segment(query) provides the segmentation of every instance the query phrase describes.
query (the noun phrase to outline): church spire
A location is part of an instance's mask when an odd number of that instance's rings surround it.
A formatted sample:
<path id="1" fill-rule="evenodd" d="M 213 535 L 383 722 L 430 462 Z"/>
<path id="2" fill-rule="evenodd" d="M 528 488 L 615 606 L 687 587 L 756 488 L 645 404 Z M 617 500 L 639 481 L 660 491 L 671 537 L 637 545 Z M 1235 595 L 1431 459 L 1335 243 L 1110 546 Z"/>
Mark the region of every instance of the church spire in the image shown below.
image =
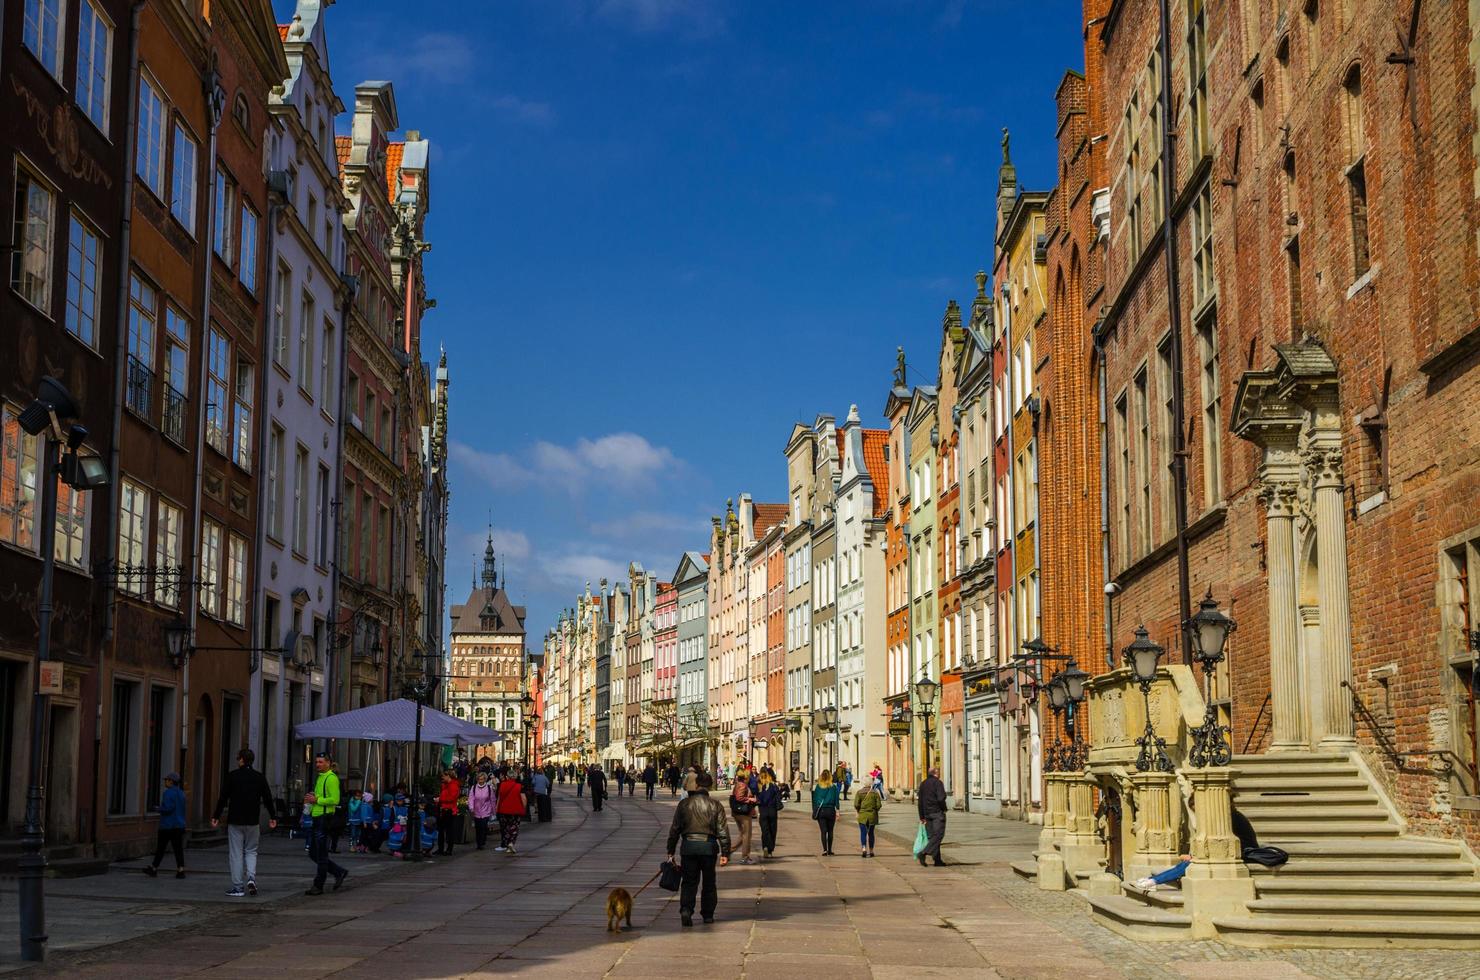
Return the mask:
<path id="1" fill-rule="evenodd" d="M 485 589 L 496 590 L 497 586 L 497 579 L 496 560 L 492 540 L 492 532 L 490 523 L 483 561 L 482 584 Z"/>

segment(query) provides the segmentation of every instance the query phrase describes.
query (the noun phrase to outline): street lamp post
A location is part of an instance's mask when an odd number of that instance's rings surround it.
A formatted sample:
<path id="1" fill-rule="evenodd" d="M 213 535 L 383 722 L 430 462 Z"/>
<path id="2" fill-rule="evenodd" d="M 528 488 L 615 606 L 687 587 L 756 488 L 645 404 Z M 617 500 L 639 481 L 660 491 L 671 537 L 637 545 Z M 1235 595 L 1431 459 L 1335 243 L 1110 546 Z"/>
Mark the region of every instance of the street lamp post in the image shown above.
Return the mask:
<path id="1" fill-rule="evenodd" d="M 1225 766 L 1230 765 L 1232 757 L 1230 728 L 1220 724 L 1216 708 L 1211 700 L 1211 677 L 1218 663 L 1224 659 L 1224 649 L 1228 637 L 1236 628 L 1236 622 L 1220 611 L 1209 587 L 1197 613 L 1184 626 L 1190 636 L 1194 659 L 1201 665 L 1204 675 L 1205 715 L 1204 724 L 1193 729 L 1189 760 L 1194 767 Z"/>
<path id="2" fill-rule="evenodd" d="M 933 714 L 933 701 L 939 685 L 929 678 L 928 674 L 922 672 L 921 678 L 915 682 L 916 711 L 922 718 L 924 726 L 924 774 L 928 775 L 932 765 L 931 746 L 931 733 L 930 720 Z"/>
<path id="3" fill-rule="evenodd" d="M 107 469 L 99 458 L 79 456 L 78 451 L 88 432 L 81 424 L 65 424 L 81 412 L 63 384 L 48 376 L 42 379 L 37 397 L 17 418 L 18 425 L 29 435 L 41 437 L 42 510 L 39 543 L 42 565 L 38 607 L 38 637 L 37 660 L 33 678 L 32 722 L 28 758 L 28 780 L 21 853 L 18 863 L 20 874 L 18 901 L 21 959 L 30 962 L 45 961 L 47 937 L 44 898 L 45 855 L 44 818 L 45 797 L 43 748 L 49 693 L 42 683 L 43 666 L 50 661 L 58 477 L 78 491 L 88 491 L 108 485 Z M 58 460 L 58 444 L 65 444 L 66 454 Z"/>
<path id="4" fill-rule="evenodd" d="M 1131 668 L 1133 677 L 1142 691 L 1145 705 L 1146 723 L 1143 735 L 1135 741 L 1140 750 L 1135 762 L 1137 770 L 1142 772 L 1153 770 L 1172 773 L 1174 767 L 1166 752 L 1166 740 L 1156 734 L 1151 718 L 1149 691 L 1157 676 L 1158 663 L 1165 649 L 1149 639 L 1148 632 L 1143 624 L 1136 629 L 1134 641 L 1125 648 L 1123 655 L 1126 665 Z"/>
<path id="5" fill-rule="evenodd" d="M 823 727 L 833 735 L 832 747 L 829 752 L 830 770 L 836 770 L 837 764 L 838 713 L 836 707 L 829 705 L 821 709 Z"/>

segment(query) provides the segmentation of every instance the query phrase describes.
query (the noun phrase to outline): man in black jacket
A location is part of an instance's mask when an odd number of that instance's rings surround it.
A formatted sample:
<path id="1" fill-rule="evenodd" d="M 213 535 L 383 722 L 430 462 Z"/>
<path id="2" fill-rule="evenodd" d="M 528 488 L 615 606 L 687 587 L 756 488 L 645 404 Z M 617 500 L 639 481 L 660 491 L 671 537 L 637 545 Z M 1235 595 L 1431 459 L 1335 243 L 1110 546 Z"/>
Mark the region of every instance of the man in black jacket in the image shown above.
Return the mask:
<path id="1" fill-rule="evenodd" d="M 927 855 L 932 857 L 935 866 L 944 866 L 940 850 L 946 828 L 946 792 L 938 768 L 931 768 L 917 790 L 918 811 L 921 823 L 926 827 L 928 838 L 927 846 L 917 857 L 920 864 L 925 867 Z"/>
<path id="2" fill-rule="evenodd" d="M 269 828 L 276 828 L 276 820 L 272 816 L 274 806 L 270 788 L 263 774 L 253 768 L 254 752 L 244 747 L 237 755 L 238 768 L 227 774 L 212 815 L 212 827 L 218 826 L 223 810 L 227 812 L 228 849 L 232 883 L 228 896 L 239 897 L 257 894 L 255 874 L 260 836 L 260 807 L 266 805 L 269 815 Z"/>
<path id="3" fill-rule="evenodd" d="M 605 774 L 601 767 L 593 764 L 590 768 L 587 778 L 587 782 L 591 791 L 592 811 L 602 811 L 603 802 L 606 797 L 606 779 Z"/>
<path id="4" fill-rule="evenodd" d="M 717 903 L 716 867 L 727 865 L 731 848 L 727 817 L 724 806 L 710 797 L 709 791 L 713 786 L 713 777 L 704 771 L 695 776 L 695 788 L 676 808 L 667 840 L 667 851 L 671 860 L 678 854 L 682 873 L 680 896 L 681 926 L 691 927 L 696 895 L 700 890 L 701 881 L 700 909 L 704 923 L 712 923 Z"/>

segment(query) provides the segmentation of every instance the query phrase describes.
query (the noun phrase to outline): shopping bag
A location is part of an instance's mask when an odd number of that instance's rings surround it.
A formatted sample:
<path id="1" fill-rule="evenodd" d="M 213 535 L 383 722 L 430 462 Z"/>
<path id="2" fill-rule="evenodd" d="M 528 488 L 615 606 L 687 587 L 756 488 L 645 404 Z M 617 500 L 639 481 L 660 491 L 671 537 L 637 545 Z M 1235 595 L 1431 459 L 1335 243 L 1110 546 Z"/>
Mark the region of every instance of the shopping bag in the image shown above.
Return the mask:
<path id="1" fill-rule="evenodd" d="M 681 883 L 681 875 L 679 867 L 670 861 L 663 861 L 660 866 L 659 887 L 668 891 L 678 891 Z"/>
<path id="2" fill-rule="evenodd" d="M 913 854 L 917 857 L 925 851 L 928 845 L 929 837 L 926 827 L 923 823 L 919 826 L 913 848 Z"/>

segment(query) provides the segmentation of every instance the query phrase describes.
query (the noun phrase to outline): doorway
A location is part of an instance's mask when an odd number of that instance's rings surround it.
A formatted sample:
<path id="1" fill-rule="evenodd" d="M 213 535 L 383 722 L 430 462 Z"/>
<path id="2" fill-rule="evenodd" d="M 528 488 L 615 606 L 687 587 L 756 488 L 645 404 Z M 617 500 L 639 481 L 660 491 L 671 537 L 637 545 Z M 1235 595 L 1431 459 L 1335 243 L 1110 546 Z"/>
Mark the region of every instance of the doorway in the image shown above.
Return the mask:
<path id="1" fill-rule="evenodd" d="M 187 794 L 190 801 L 194 822 L 198 824 L 204 822 L 208 813 L 208 798 L 214 800 L 215 794 L 211 791 L 214 770 L 213 753 L 214 712 L 209 696 L 203 694 L 200 698 L 192 729 L 194 752 L 192 758 L 190 775 L 192 779 L 191 791 Z"/>

